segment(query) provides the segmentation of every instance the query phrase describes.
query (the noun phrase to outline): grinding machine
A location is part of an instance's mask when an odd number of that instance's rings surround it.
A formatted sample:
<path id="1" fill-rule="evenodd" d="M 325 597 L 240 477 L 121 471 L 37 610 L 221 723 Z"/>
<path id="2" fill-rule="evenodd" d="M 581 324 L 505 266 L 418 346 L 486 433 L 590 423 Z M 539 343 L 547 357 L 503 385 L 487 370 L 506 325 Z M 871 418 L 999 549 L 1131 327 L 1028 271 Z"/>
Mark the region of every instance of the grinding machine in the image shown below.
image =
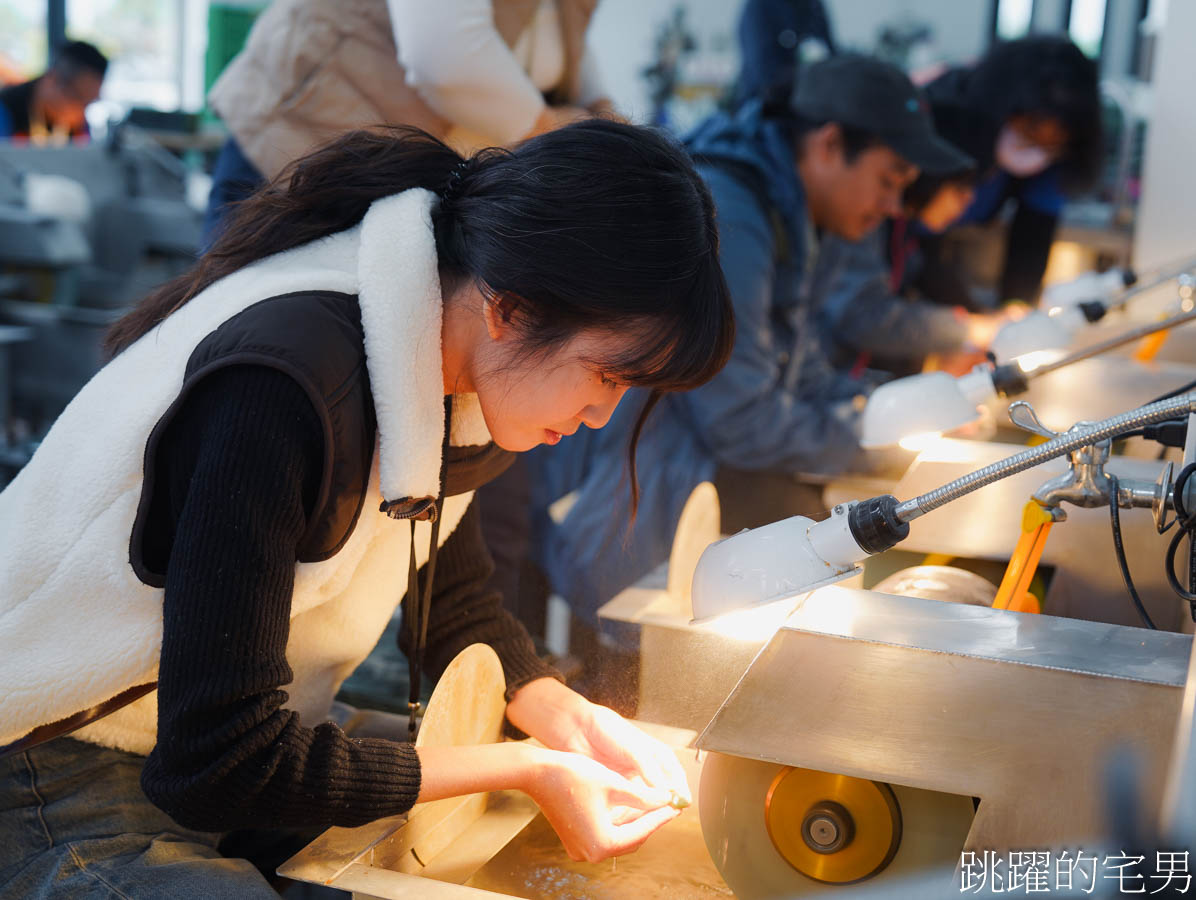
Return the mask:
<path id="1" fill-rule="evenodd" d="M 1161 541 L 1135 508 L 1152 508 L 1157 519 L 1178 514 L 1189 532 L 1187 478 L 1160 462 L 1106 458 L 1109 440 L 1129 428 L 1191 415 L 1196 396 L 1183 396 L 1093 424 L 1080 424 L 1041 445 L 981 466 L 979 470 L 903 503 L 889 497 L 838 505 L 822 523 L 796 517 L 719 541 L 717 500 L 708 484 L 689 499 L 669 564 L 614 599 L 603 612 L 642 626 L 644 663 L 640 719 L 678 751 L 699 801 L 630 857 L 600 864 L 571 863 L 531 801 L 519 794 L 467 798 L 354 829 L 332 829 L 285 866 L 282 873 L 372 897 L 645 897 L 958 896 L 960 854 L 1098 848 L 1116 836 L 1107 814 L 1112 754 L 1129 753 L 1135 762 L 1134 801 L 1153 824 L 1168 807 L 1176 827 L 1196 831 L 1178 798 L 1196 792 L 1190 733 L 1196 681 L 1189 673 L 1193 639 L 1186 634 L 1113 622 L 994 609 L 974 578 L 944 573 L 892 579 L 875 591 L 859 588 L 860 562 L 939 518 L 1000 489 L 976 490 L 989 484 L 1016 485 L 1017 495 L 1068 515 L 1056 534 L 1085 531 L 1084 518 L 1112 499 L 1127 510 L 1126 533 L 1151 532 L 1157 557 Z M 487 735 L 501 718 L 501 674 L 468 688 L 472 709 L 490 708 Z M 940 454 L 911 473 L 926 480 L 984 459 Z M 453 741 L 488 739 L 455 726 Z M 1147 563 L 1134 557 L 1140 584 L 1147 584 Z M 1153 597 L 1150 607 L 1162 616 L 1164 601 Z M 1072 586 L 1078 610 L 1085 587 Z"/>
<path id="2" fill-rule="evenodd" d="M 938 871 L 941 896 L 960 892 L 951 876 L 963 853 L 1096 847 L 1110 834 L 1108 766 L 1114 752 L 1131 753 L 1141 774 L 1137 800 L 1154 820 L 1161 807 L 1193 641 L 1176 630 L 1193 619 L 1160 570 L 1175 492 L 1191 496 L 1169 462 L 1109 457 L 1109 441 L 1145 417 L 1188 417 L 1192 398 L 1186 396 L 1095 424 L 1081 423 L 1041 446 L 1010 457 L 1008 446 L 953 441 L 920 455 L 897 489 L 917 500 L 838 504 L 824 523 L 797 518 L 720 541 L 709 549 L 687 600 L 683 574 L 661 570 L 609 603 L 603 614 L 642 627 L 641 717 L 684 723 L 710 717 L 694 745 L 706 754 L 699 797 L 703 834 L 719 872 L 739 898 L 814 896 L 866 881 L 891 882 L 898 897 L 912 870 Z M 967 554 L 987 553 L 1030 495 L 1039 507 L 1064 521 L 1055 532 L 1050 616 L 1012 612 L 956 595 L 954 602 L 860 590 L 857 561 L 898 541 Z M 1125 543 L 1135 539 L 1133 588 L 1124 584 L 1109 537 L 1109 502 L 1124 508 L 1147 507 L 1154 515 L 1126 515 Z M 693 559 L 694 522 L 718 520 L 699 491 L 683 519 L 670 566 Z M 1138 593 L 1159 619 L 1159 630 L 1143 629 L 1129 594 Z M 1046 431 L 1023 405 L 1013 412 L 1019 426 Z M 688 664 L 702 697 L 680 676 Z M 744 611 L 729 610 L 771 597 L 775 602 Z M 804 595 L 797 589 L 838 580 Z M 948 502 L 952 511 L 921 518 Z M 869 541 L 889 528 L 894 540 Z"/>

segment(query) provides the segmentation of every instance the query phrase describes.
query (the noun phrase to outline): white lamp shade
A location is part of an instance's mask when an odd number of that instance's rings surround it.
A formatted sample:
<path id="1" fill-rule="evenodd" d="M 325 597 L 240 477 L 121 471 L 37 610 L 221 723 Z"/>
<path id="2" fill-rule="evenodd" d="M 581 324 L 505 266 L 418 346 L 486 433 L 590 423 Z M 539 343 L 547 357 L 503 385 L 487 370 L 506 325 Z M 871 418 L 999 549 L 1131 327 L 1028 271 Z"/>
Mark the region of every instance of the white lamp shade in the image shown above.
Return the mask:
<path id="1" fill-rule="evenodd" d="M 1011 362 L 1037 354 L 1056 352 L 1061 354 L 1070 343 L 1073 335 L 1061 319 L 1035 310 L 1018 321 L 1009 322 L 1000 329 L 989 346 L 999 363 Z"/>
<path id="2" fill-rule="evenodd" d="M 815 552 L 808 533 L 814 521 L 808 518 L 796 516 L 746 531 L 707 546 L 695 569 L 691 594 L 694 622 L 699 623 L 730 612 L 792 597 L 849 576 L 857 570 L 854 564 L 829 562 Z M 856 555 L 862 558 L 865 554 L 856 547 Z"/>
<path id="3" fill-rule="evenodd" d="M 976 403 L 970 401 L 955 378 L 945 372 L 932 372 L 901 378 L 882 385 L 872 392 L 863 413 L 860 445 L 865 448 L 876 448 L 894 445 L 911 436 L 952 430 L 978 418 Z"/>
<path id="4" fill-rule="evenodd" d="M 1050 285 L 1044 289 L 1040 307 L 1049 311 L 1072 308 L 1083 302 L 1095 301 L 1107 303 L 1125 290 L 1128 285 L 1125 269 L 1114 268 L 1102 273 L 1086 272 L 1069 281 Z"/>

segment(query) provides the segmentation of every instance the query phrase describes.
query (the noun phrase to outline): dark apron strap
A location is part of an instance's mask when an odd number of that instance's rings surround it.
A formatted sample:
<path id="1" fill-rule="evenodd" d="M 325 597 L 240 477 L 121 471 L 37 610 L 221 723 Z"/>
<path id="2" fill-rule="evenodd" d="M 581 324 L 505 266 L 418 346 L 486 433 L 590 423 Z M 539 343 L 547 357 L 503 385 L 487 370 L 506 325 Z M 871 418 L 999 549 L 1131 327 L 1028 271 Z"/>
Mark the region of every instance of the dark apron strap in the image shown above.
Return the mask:
<path id="1" fill-rule="evenodd" d="M 422 674 L 426 653 L 428 627 L 439 541 L 440 524 L 443 512 L 445 483 L 452 424 L 452 399 L 450 394 L 445 403 L 446 425 L 443 439 L 439 494 L 430 520 L 431 535 L 422 591 L 419 583 L 415 541 L 415 519 L 410 521 L 411 535 L 409 554 L 409 570 L 407 590 L 402 603 L 403 622 L 408 634 L 409 697 L 408 704 L 409 716 L 408 733 L 411 743 L 416 739 L 420 718 Z"/>

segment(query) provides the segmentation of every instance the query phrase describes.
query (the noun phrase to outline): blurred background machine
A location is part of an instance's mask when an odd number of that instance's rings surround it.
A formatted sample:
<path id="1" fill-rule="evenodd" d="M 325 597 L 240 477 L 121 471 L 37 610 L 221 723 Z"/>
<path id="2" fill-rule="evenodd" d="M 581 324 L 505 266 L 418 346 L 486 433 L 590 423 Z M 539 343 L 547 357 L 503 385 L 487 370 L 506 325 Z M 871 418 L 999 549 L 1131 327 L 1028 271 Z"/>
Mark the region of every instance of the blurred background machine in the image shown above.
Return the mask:
<path id="1" fill-rule="evenodd" d="M 21 466 L 59 413 L 103 362 L 100 344 L 105 329 L 149 290 L 193 265 L 198 251 L 202 216 L 187 199 L 188 176 L 180 161 L 131 125 L 116 125 L 104 140 L 57 148 L 0 142 L 0 328 L 0 365 L 7 357 L 7 377 L 0 376 L 0 408 L 5 426 L 0 436 L 0 483 Z"/>

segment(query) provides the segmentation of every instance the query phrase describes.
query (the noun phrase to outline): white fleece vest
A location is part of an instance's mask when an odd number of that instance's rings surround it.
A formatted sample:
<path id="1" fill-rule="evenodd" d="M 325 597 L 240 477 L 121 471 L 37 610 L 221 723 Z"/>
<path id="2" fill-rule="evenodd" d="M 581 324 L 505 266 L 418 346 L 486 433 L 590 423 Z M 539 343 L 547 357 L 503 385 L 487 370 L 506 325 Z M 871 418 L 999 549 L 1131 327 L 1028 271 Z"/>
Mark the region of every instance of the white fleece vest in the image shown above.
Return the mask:
<path id="1" fill-rule="evenodd" d="M 259 262 L 213 284 L 106 365 L 69 404 L 27 466 L 0 495 L 0 745 L 156 678 L 162 638 L 162 590 L 140 583 L 130 563 L 130 539 L 141 491 L 147 437 L 181 389 L 186 363 L 200 340 L 256 301 L 291 292 L 323 290 L 359 295 L 368 374 L 377 414 L 378 445 L 363 511 L 343 548 L 328 561 L 296 564 L 287 659 L 294 673 L 286 706 L 311 726 L 323 719 L 340 684 L 373 648 L 407 588 L 410 525 L 377 512 L 381 501 L 438 494 L 444 420 L 441 339 L 442 304 L 430 211 L 435 198 L 429 191 L 413 190 L 373 203 L 360 226 Z M 135 702 L 72 735 L 82 739 L 144 755 L 156 744 L 156 691 Z M 483 445 L 490 440 L 475 394 L 453 400 L 452 444 Z M 440 535 L 442 545 L 463 516 L 472 494 L 446 498 Z M 415 538 L 419 565 L 426 561 L 431 526 L 420 521 Z"/>

